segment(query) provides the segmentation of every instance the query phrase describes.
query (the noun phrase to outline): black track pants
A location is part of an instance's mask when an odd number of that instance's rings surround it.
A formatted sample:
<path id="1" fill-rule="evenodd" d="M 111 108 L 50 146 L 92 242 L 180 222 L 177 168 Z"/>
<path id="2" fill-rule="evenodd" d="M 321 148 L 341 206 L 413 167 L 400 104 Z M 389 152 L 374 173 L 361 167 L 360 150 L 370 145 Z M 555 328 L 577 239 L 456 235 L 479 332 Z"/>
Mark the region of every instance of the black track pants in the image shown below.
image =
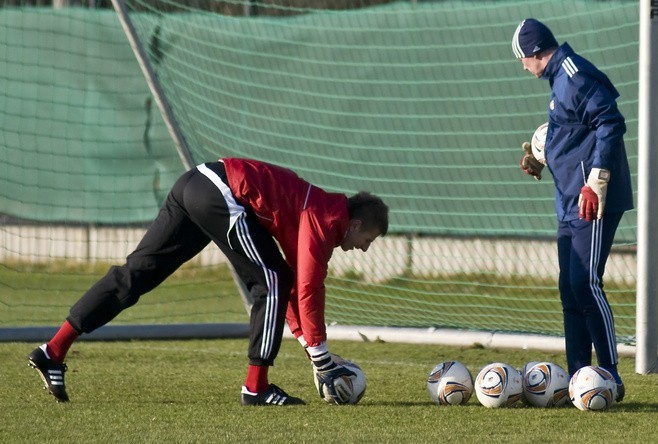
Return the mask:
<path id="1" fill-rule="evenodd" d="M 228 186 L 222 162 L 215 162 L 200 165 L 182 175 L 174 185 L 158 215 L 124 265 L 114 266 L 72 306 L 68 320 L 79 331 L 90 332 L 112 320 L 123 310 L 137 303 L 140 297 L 160 284 L 184 263 L 195 256 L 212 240 L 227 257 L 251 294 L 254 301 L 251 313 L 249 355 L 250 363 L 256 365 L 272 365 L 280 347 L 289 295 L 292 287 L 292 272 L 282 256 L 274 239 L 258 222 L 251 209 L 236 202 Z"/>

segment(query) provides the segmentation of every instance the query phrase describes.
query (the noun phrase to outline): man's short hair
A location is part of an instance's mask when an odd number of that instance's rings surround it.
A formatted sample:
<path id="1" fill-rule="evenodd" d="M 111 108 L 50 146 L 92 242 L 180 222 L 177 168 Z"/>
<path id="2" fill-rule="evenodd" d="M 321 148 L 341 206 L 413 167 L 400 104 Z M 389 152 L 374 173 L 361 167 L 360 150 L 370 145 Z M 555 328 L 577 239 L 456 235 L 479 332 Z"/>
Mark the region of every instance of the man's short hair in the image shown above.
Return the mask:
<path id="1" fill-rule="evenodd" d="M 355 219 L 361 220 L 363 225 L 366 230 L 377 228 L 382 236 L 386 234 L 388 230 L 388 214 L 389 208 L 380 198 L 366 191 L 362 191 L 347 199 L 347 207 L 350 220 Z"/>

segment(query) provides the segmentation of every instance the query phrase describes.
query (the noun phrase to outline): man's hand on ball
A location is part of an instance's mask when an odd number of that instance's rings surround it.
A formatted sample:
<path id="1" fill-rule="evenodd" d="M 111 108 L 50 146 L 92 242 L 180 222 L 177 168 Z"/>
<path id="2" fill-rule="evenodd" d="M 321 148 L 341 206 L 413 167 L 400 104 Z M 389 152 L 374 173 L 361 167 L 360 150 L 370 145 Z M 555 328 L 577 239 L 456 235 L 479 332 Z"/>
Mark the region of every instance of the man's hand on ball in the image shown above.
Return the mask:
<path id="1" fill-rule="evenodd" d="M 531 146 L 530 142 L 523 142 L 522 147 L 525 153 L 520 162 L 521 167 L 525 173 L 532 176 L 537 180 L 541 180 L 542 176 L 542 171 L 544 167 L 544 164 L 538 161 L 533 155 Z"/>
<path id="2" fill-rule="evenodd" d="M 328 396 L 332 399 L 335 404 L 344 404 L 350 397 L 352 393 L 338 393 L 335 383 L 336 379 L 344 376 L 351 377 L 355 377 L 356 373 L 344 366 L 333 363 L 333 368 L 322 370 L 316 369 L 315 376 L 318 382 L 318 390 L 320 397 L 324 398 Z"/>
<path id="3" fill-rule="evenodd" d="M 327 396 L 331 398 L 335 404 L 342 404 L 341 399 L 345 399 L 345 394 L 339 395 L 336 390 L 335 380 L 342 376 L 357 376 L 354 372 L 339 364 L 341 358 L 339 357 L 335 360 L 332 354 L 328 352 L 325 341 L 317 346 L 308 346 L 307 349 L 314 367 L 315 378 L 318 380 L 318 389 L 319 395 L 323 398 Z M 349 398 L 349 393 L 346 397 Z"/>

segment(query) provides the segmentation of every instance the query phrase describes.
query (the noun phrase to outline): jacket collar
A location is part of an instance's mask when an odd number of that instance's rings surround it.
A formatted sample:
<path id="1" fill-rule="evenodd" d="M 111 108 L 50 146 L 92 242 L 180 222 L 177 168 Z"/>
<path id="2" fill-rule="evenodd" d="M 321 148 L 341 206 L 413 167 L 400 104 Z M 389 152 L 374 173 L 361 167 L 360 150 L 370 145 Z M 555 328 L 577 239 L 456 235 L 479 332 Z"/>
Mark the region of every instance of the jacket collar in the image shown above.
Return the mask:
<path id="1" fill-rule="evenodd" d="M 557 48 L 548 63 L 544 71 L 541 76 L 542 79 L 548 80 L 552 80 L 556 76 L 559 71 L 563 61 L 568 57 L 574 55 L 575 53 L 568 43 L 566 42 Z"/>

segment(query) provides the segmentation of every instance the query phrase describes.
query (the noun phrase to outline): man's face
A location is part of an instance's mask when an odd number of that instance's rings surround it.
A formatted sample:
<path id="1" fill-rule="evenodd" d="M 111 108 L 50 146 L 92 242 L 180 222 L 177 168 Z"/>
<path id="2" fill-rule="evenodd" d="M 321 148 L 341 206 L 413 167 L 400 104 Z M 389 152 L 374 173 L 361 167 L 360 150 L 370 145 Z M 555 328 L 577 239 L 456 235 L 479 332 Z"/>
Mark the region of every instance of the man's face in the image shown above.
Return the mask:
<path id="1" fill-rule="evenodd" d="M 537 77 L 540 78 L 544 71 L 546 66 L 547 61 L 543 57 L 536 55 L 533 56 L 520 58 L 521 64 L 522 62 L 523 69 L 531 73 Z"/>
<path id="2" fill-rule="evenodd" d="M 349 227 L 340 246 L 343 251 L 348 251 L 354 249 L 359 249 L 366 253 L 370 245 L 380 234 L 379 230 L 375 228 L 368 230 L 364 230 L 362 224 L 361 220 L 354 219 L 349 222 Z"/>

